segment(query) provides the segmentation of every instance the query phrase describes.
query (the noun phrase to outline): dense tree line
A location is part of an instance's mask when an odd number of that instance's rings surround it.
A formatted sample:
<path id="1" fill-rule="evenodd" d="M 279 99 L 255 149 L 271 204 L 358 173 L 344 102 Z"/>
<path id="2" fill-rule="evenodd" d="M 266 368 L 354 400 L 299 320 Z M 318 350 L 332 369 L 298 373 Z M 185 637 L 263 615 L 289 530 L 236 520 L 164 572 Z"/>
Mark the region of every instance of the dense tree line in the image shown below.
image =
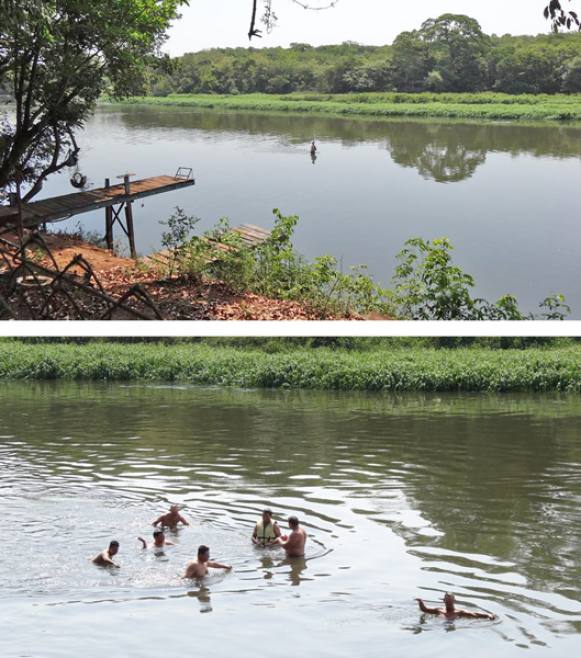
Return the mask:
<path id="1" fill-rule="evenodd" d="M 577 33 L 540 35 L 536 36 L 486 35 L 476 20 L 464 15 L 445 14 L 436 19 L 428 19 L 419 29 L 400 34 L 390 46 L 373 47 L 351 42 L 335 45 L 316 47 L 300 43 L 291 44 L 290 48 L 253 48 L 213 49 L 184 55 L 173 59 L 166 57 L 158 60 L 151 72 L 149 93 L 162 96 L 172 93 L 212 93 L 221 94 L 313 92 L 331 93 L 381 91 L 437 91 L 460 92 L 495 91 L 510 93 L 534 93 L 581 92 L 581 35 Z"/>

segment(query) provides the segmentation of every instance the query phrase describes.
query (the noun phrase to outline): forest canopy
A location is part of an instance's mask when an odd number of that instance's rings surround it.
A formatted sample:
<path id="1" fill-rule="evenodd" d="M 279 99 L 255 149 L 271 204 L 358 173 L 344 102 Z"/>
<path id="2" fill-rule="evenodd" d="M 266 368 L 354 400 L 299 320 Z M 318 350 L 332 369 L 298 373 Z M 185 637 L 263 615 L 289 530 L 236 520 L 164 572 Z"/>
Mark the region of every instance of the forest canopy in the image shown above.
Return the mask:
<path id="1" fill-rule="evenodd" d="M 476 20 L 465 15 L 445 14 L 439 17 L 425 21 L 419 29 L 400 33 L 391 46 L 367 46 L 353 42 L 317 47 L 304 43 L 294 43 L 288 48 L 218 48 L 187 54 L 176 58 L 162 57 L 151 72 L 148 93 L 159 96 L 175 93 L 210 93 L 221 94 L 313 92 L 330 93 L 386 91 L 418 92 L 425 91 L 460 92 L 494 91 L 510 93 L 581 93 L 581 35 L 575 32 L 532 36 L 486 35 Z"/>

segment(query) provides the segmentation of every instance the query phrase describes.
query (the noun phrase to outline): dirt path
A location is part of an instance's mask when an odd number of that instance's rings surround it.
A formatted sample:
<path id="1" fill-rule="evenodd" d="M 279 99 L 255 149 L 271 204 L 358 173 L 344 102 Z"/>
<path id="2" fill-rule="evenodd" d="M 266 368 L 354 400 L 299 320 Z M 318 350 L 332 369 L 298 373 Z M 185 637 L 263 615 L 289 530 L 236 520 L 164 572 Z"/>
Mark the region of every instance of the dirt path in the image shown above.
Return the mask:
<path id="1" fill-rule="evenodd" d="M 289 320 L 362 319 L 357 317 L 338 318 L 330 314 L 323 314 L 297 302 L 271 299 L 249 292 L 240 294 L 232 293 L 221 281 L 205 281 L 198 283 L 176 278 L 168 279 L 159 270 L 144 262 L 118 256 L 107 250 L 88 243 L 74 236 L 55 234 L 49 234 L 44 237 L 59 267 L 63 268 L 77 255 L 82 255 L 95 271 L 105 290 L 113 297 L 120 297 L 136 283 L 140 283 L 155 302 L 166 319 L 179 320 Z"/>

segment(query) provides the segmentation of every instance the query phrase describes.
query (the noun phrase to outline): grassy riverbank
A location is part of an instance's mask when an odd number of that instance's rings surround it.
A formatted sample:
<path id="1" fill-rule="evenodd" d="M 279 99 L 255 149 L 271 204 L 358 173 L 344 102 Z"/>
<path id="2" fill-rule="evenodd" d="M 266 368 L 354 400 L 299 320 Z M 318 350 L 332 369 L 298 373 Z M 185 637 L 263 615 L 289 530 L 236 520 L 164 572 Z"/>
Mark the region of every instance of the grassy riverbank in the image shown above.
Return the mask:
<path id="1" fill-rule="evenodd" d="M 313 94 L 296 93 L 284 95 L 256 94 L 238 95 L 174 94 L 163 97 L 134 97 L 120 102 L 127 104 L 140 104 L 187 107 L 202 109 L 249 111 L 310 113 L 345 116 L 446 118 L 457 119 L 511 121 L 581 121 L 581 95 L 528 95 L 514 95 L 495 93 L 465 93 L 461 94 L 445 93 L 421 93 L 415 94 L 395 93 Z"/>
<path id="2" fill-rule="evenodd" d="M 521 349 L 493 349 L 480 346 L 450 349 L 435 349 L 420 341 L 409 342 L 383 340 L 355 341 L 351 348 L 311 347 L 286 341 L 266 340 L 263 344 L 205 340 L 201 342 L 171 344 L 145 343 L 92 342 L 85 344 L 57 343 L 33 343 L 7 339 L 0 342 L 0 379 L 27 380 L 58 380 L 176 382 L 195 384 L 245 387 L 388 391 L 581 391 L 581 344 L 567 344 Z"/>

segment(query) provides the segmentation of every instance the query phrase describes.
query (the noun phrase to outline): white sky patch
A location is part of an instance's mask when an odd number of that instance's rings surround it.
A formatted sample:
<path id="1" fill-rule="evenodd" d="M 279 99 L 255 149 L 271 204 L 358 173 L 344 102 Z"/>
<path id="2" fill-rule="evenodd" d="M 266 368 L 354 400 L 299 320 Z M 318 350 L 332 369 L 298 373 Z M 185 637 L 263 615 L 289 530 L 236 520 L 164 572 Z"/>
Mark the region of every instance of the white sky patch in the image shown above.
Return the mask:
<path id="1" fill-rule="evenodd" d="M 334 44 L 349 40 L 371 45 L 383 45 L 391 43 L 400 32 L 418 28 L 424 20 L 446 13 L 463 13 L 477 19 L 487 34 L 536 34 L 550 31 L 550 26 L 541 13 L 548 0 L 408 0 L 397 2 L 393 0 L 340 0 L 336 7 L 327 11 L 306 11 L 288 0 L 273 0 L 279 23 L 271 34 L 265 34 L 262 39 L 253 39 L 252 47 L 288 46 L 291 42 L 302 42 L 314 45 Z M 215 47 L 245 47 L 249 45 L 247 34 L 250 22 L 251 0 L 190 0 L 190 7 L 182 8 L 182 19 L 173 26 L 164 50 L 173 56 Z M 581 9 L 581 0 L 576 0 L 571 4 L 573 9 Z"/>

